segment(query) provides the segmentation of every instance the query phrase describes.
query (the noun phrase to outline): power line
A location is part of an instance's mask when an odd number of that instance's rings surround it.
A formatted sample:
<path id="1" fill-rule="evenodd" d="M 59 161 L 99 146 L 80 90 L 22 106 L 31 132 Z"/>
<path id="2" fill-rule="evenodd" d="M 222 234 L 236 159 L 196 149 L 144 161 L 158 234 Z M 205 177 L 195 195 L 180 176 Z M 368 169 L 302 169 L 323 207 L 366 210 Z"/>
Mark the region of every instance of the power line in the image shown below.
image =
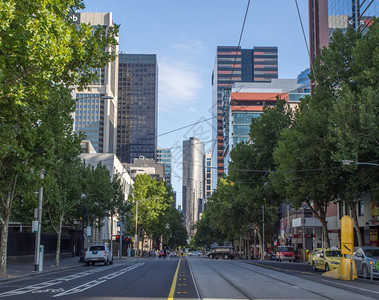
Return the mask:
<path id="1" fill-rule="evenodd" d="M 213 116 L 213 117 L 199 121 L 196 122 L 179 128 L 163 133 L 156 136 L 157 137 L 159 137 L 170 133 L 175 132 L 188 127 L 196 125 L 203 122 L 208 121 L 217 117 L 218 116 Z"/>

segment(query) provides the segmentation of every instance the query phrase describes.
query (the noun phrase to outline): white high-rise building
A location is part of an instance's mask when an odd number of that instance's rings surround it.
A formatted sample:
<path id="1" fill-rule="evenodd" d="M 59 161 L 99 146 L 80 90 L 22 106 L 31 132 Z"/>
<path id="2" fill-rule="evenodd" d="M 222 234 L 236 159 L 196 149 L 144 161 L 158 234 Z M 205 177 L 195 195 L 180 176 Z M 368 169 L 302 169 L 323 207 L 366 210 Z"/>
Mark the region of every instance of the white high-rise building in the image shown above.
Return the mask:
<path id="1" fill-rule="evenodd" d="M 200 218 L 200 214 L 203 210 L 204 202 L 203 195 L 204 180 L 203 176 L 204 172 L 203 165 L 204 157 L 204 145 L 198 138 L 192 137 L 188 140 L 183 141 L 183 173 L 182 182 L 183 188 L 182 199 L 183 211 L 187 233 L 190 239 L 195 233 L 193 227 Z"/>

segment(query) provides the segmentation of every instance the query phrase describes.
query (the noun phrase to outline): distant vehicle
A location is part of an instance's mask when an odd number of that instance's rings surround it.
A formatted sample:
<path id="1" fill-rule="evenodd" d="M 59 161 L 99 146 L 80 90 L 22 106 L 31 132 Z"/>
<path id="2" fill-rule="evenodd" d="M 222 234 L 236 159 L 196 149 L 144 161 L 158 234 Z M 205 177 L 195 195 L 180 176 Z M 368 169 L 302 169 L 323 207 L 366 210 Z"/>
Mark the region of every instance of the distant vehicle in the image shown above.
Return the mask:
<path id="1" fill-rule="evenodd" d="M 318 251 L 319 251 L 323 248 L 316 248 L 312 250 L 309 254 L 308 258 L 308 262 L 311 266 L 313 263 L 313 259 L 317 252 Z"/>
<path id="2" fill-rule="evenodd" d="M 276 253 L 276 261 L 287 261 L 292 262 L 290 261 L 295 261 L 295 252 L 294 247 L 290 246 L 277 246 Z"/>
<path id="3" fill-rule="evenodd" d="M 356 247 L 353 256 L 353 258 L 355 262 L 358 276 L 362 276 L 364 278 L 369 278 L 370 276 L 370 263 L 372 263 L 373 277 L 375 278 L 379 278 L 379 247 L 375 247 L 365 246 L 363 247 Z"/>
<path id="4" fill-rule="evenodd" d="M 174 251 L 172 251 L 169 256 L 172 257 L 176 257 L 177 255 L 178 254 Z"/>
<path id="5" fill-rule="evenodd" d="M 111 252 L 106 245 L 92 245 L 88 247 L 88 248 L 84 253 L 84 257 L 85 265 L 89 266 L 90 262 L 93 266 L 95 263 L 99 263 L 100 262 L 105 264 L 103 265 L 113 264 L 113 256 Z"/>
<path id="6" fill-rule="evenodd" d="M 167 256 L 167 254 L 164 250 L 160 250 L 162 251 L 159 251 L 159 258 L 163 257 L 164 258 L 168 257 Z"/>
<path id="7" fill-rule="evenodd" d="M 213 250 L 208 253 L 208 257 L 211 259 L 215 258 L 217 259 L 221 258 L 228 259 L 234 259 L 235 255 L 233 248 L 228 246 L 220 246 L 222 247 L 218 247 L 211 249 Z"/>
<path id="8" fill-rule="evenodd" d="M 202 255 L 201 252 L 197 251 L 193 251 L 189 253 L 188 256 L 201 256 Z"/>
<path id="9" fill-rule="evenodd" d="M 320 269 L 320 270 L 329 271 L 334 269 L 339 268 L 342 255 L 340 250 L 335 250 L 328 248 L 321 248 L 321 249 L 317 251 L 313 259 L 312 266 L 313 270 L 316 271 Z"/>

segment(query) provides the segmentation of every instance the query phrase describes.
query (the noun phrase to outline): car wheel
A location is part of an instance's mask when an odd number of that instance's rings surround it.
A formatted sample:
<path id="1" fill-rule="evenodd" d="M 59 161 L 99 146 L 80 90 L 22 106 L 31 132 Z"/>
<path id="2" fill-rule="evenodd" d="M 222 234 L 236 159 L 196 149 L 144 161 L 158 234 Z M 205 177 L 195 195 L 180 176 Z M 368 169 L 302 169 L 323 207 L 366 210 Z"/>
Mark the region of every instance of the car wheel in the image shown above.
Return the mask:
<path id="1" fill-rule="evenodd" d="M 362 277 L 365 279 L 369 277 L 369 273 L 367 267 L 364 265 L 362 268 Z"/>
<path id="2" fill-rule="evenodd" d="M 113 257 L 112 259 L 109 263 L 111 266 L 113 263 Z"/>
<path id="3" fill-rule="evenodd" d="M 327 272 L 331 270 L 330 269 L 328 263 L 326 263 L 325 268 L 326 273 Z"/>
<path id="4" fill-rule="evenodd" d="M 226 260 L 230 258 L 229 257 L 226 253 L 224 256 L 225 261 Z"/>
<path id="5" fill-rule="evenodd" d="M 211 254 L 210 256 L 209 254 L 209 258 L 212 259 L 215 257 Z"/>
<path id="6" fill-rule="evenodd" d="M 107 258 L 104 262 L 104 264 L 106 267 L 109 263 Z"/>
<path id="7" fill-rule="evenodd" d="M 91 262 L 93 266 L 95 266 L 95 262 Z"/>
<path id="8" fill-rule="evenodd" d="M 312 266 L 313 271 L 317 271 L 317 268 L 314 262 L 313 261 Z"/>
<path id="9" fill-rule="evenodd" d="M 85 262 L 85 265 L 88 266 L 90 265 L 90 262 Z"/>

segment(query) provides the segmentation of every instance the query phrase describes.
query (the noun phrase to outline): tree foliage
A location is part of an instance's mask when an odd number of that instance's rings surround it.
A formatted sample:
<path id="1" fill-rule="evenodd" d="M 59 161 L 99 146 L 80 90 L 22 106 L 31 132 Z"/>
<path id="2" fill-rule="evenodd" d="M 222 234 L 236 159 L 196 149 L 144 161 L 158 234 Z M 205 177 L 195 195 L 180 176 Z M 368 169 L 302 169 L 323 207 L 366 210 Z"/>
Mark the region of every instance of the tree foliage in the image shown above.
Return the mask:
<path id="1" fill-rule="evenodd" d="M 330 203 L 334 201 L 342 201 L 351 208 L 359 238 L 360 234 L 356 214 L 356 204 L 362 194 L 377 186 L 377 170 L 359 167 L 355 164 L 349 167 L 342 167 L 342 160 L 346 159 L 354 161 L 375 161 L 378 157 L 378 80 L 377 76 L 378 48 L 378 25 L 375 19 L 368 34 L 363 37 L 349 27 L 346 34 L 336 31 L 328 47 L 323 49 L 315 64 L 310 77 L 316 84 L 311 97 L 303 100 L 295 114 L 295 118 L 291 127 L 284 130 L 281 136 L 279 146 L 275 149 L 274 157 L 281 174 L 273 174 L 271 177 L 278 191 L 282 192 L 298 207 L 302 202 L 306 202 L 322 223 L 324 239 L 328 248 L 329 244 L 326 219 L 326 212 Z"/>
<path id="2" fill-rule="evenodd" d="M 0 220 L 2 228 L 0 250 L 0 273 L 6 274 L 6 266 L 8 229 L 13 199 L 22 195 L 29 195 L 43 183 L 39 178 L 40 170 L 45 169 L 47 173 L 52 163 L 56 158 L 54 152 L 56 147 L 53 135 L 56 131 L 46 121 L 46 113 L 52 106 L 52 100 L 63 97 L 69 106 L 73 101 L 67 97 L 71 86 L 83 87 L 98 77 L 92 70 L 103 67 L 115 57 L 114 48 L 117 42 L 118 25 L 106 31 L 100 26 L 94 33 L 90 25 L 84 25 L 78 30 L 68 15 L 84 7 L 82 0 L 69 0 L 65 1 L 53 0 L 2 0 L 0 6 L 0 103 L 1 107 L 0 118 L 0 190 L 1 209 Z M 34 197 L 25 197 L 23 201 L 28 201 Z M 58 115 L 64 119 L 68 116 Z M 65 126 L 73 126 L 70 122 Z"/>

